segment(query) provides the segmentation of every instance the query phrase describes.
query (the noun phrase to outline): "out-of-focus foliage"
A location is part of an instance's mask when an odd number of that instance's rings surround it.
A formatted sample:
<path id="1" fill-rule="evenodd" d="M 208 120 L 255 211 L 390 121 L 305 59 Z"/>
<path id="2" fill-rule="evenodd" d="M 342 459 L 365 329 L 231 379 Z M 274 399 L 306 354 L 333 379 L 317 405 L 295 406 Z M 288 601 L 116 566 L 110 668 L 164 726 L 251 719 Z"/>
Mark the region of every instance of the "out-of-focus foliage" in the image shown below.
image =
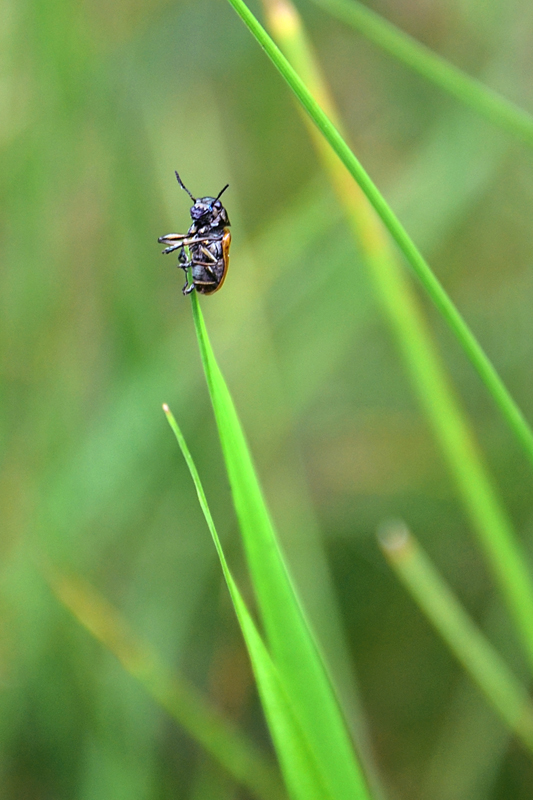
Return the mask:
<path id="1" fill-rule="evenodd" d="M 194 195 L 216 194 L 225 183 L 233 236 L 230 271 L 222 292 L 201 301 L 213 343 L 239 409 L 284 547 L 330 658 L 354 727 L 358 729 L 355 674 L 374 764 L 391 797 L 427 800 L 529 798 L 533 769 L 396 582 L 375 546 L 374 530 L 387 516 L 406 518 L 472 613 L 519 672 L 524 665 L 445 468 L 418 407 L 364 270 L 285 86 L 224 0 L 85 3 L 4 0 L 0 37 L 1 255 L 0 288 L 1 390 L 1 624 L 0 779 L 7 798 L 242 798 L 247 797 L 60 606 L 42 578 L 43 562 L 80 573 L 126 614 L 131 626 L 268 752 L 270 748 L 247 660 L 195 493 L 159 406 L 169 401 L 187 437 L 236 574 L 244 581 L 236 526 L 186 300 L 173 256 L 159 256 L 158 235 L 187 228 L 189 200 L 173 178 L 177 168 Z M 533 419 L 531 380 L 533 325 L 532 231 L 533 171 L 531 154 L 303 0 L 299 4 L 357 152 L 471 324 L 528 418 Z M 386 2 L 371 5 L 446 57 L 531 110 L 533 14 L 528 2 Z M 530 471 L 475 375 L 431 307 L 429 317 L 513 519 L 530 550 L 533 531 Z"/>

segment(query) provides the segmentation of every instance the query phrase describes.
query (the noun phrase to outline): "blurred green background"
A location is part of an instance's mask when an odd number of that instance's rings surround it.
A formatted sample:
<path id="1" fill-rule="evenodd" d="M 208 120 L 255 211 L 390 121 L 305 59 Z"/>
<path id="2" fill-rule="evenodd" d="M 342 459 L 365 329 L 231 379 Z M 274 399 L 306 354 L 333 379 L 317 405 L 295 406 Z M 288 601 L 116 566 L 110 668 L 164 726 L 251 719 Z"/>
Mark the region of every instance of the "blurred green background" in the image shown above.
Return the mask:
<path id="1" fill-rule="evenodd" d="M 223 291 L 201 301 L 212 341 L 242 418 L 271 509 L 307 607 L 323 640 L 354 728 L 360 702 L 367 730 L 369 754 L 389 798 L 448 800 L 531 798 L 533 768 L 390 572 L 375 543 L 376 526 L 393 516 L 406 519 L 465 604 L 520 673 L 524 665 L 452 484 L 414 395 L 370 282 L 293 101 L 277 74 L 225 0 L 84 2 L 3 0 L 0 49 L 2 415 L 0 657 L 1 797 L 34 799 L 91 798 L 248 798 L 55 599 L 41 574 L 43 562 L 83 576 L 122 611 L 134 630 L 268 753 L 270 746 L 241 638 L 190 479 L 160 407 L 168 401 L 188 439 L 237 577 L 246 591 L 247 582 L 231 501 L 186 299 L 174 256 L 161 257 L 157 236 L 189 227 L 189 200 L 175 182 L 175 168 L 195 196 L 215 194 L 229 181 L 224 199 L 232 224 L 231 268 Z M 532 154 L 303 0 L 298 4 L 357 153 L 469 321 L 528 418 L 533 419 Z M 528 1 L 384 0 L 370 6 L 525 108 L 533 109 L 533 8 Z M 529 468 L 466 359 L 434 310 L 421 298 L 454 381 L 518 530 L 530 551 L 533 529 Z"/>

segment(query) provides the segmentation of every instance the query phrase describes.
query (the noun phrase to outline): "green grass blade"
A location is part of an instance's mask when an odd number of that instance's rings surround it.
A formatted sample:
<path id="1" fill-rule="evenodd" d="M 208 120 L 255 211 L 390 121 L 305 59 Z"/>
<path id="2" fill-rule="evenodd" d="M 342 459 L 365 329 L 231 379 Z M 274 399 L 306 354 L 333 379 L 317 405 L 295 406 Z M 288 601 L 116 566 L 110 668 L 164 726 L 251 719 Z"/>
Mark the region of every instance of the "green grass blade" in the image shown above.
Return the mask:
<path id="1" fill-rule="evenodd" d="M 228 0 L 270 58 L 315 124 L 361 188 L 387 228 L 433 302 L 455 335 L 476 370 L 492 395 L 502 415 L 506 420 L 529 459 L 533 465 L 533 431 L 474 335 L 407 232 L 343 138 L 276 45 L 242 0 Z"/>
<path id="2" fill-rule="evenodd" d="M 368 797 L 367 789 L 330 681 L 294 589 L 271 522 L 243 432 L 229 392 L 213 355 L 197 297 L 194 292 L 191 296 L 194 318 L 202 360 L 210 393 L 237 514 L 260 611 L 274 661 L 317 760 L 325 774 L 329 791 L 336 800 Z"/>
<path id="3" fill-rule="evenodd" d="M 59 601 L 74 615 L 78 622 L 109 650 L 120 662 L 126 671 L 140 683 L 157 704 L 163 708 L 240 784 L 259 800 L 283 799 L 284 791 L 274 765 L 269 763 L 243 735 L 210 704 L 190 682 L 170 672 L 147 643 L 139 641 L 117 610 L 89 585 L 79 577 L 68 576 L 47 570 L 46 575 L 49 583 Z"/>
<path id="4" fill-rule="evenodd" d="M 510 519 L 477 446 L 468 419 L 455 396 L 408 276 L 401 268 L 388 236 L 366 198 L 306 116 L 306 121 L 321 160 L 342 205 L 357 245 L 374 280 L 378 296 L 381 301 L 423 409 L 430 423 L 486 557 L 501 590 L 524 646 L 530 663 L 533 668 L 533 582 L 526 553 L 519 542 Z M 270 28 L 278 42 L 309 88 L 332 118 L 337 119 L 338 115 L 296 9 L 288 0 L 264 0 Z"/>
<path id="5" fill-rule="evenodd" d="M 200 504 L 215 545 L 248 650 L 265 712 L 290 794 L 296 800 L 333 800 L 307 739 L 297 718 L 284 686 L 234 580 L 228 566 L 197 470 L 180 429 L 167 406 L 163 407 L 170 425 L 175 435 L 194 482 Z"/>
<path id="6" fill-rule="evenodd" d="M 279 675 L 235 584 L 229 571 L 227 577 L 228 585 L 250 656 L 259 691 L 289 791 L 294 800 L 335 800 L 327 786 L 328 781 L 316 761 L 307 738 L 299 722 Z"/>
<path id="7" fill-rule="evenodd" d="M 468 75 L 379 15 L 356 0 L 312 0 L 319 6 L 343 22 L 353 27 L 368 39 L 400 61 L 462 102 L 467 106 L 501 128 L 527 144 L 533 147 L 533 116 L 486 86 L 478 80 Z"/>
<path id="8" fill-rule="evenodd" d="M 402 523 L 387 525 L 381 532 L 379 538 L 382 549 L 396 573 L 426 616 L 505 722 L 519 738 L 529 751 L 533 753 L 533 706 L 526 691 L 482 632 L 471 619 L 421 548 Z"/>

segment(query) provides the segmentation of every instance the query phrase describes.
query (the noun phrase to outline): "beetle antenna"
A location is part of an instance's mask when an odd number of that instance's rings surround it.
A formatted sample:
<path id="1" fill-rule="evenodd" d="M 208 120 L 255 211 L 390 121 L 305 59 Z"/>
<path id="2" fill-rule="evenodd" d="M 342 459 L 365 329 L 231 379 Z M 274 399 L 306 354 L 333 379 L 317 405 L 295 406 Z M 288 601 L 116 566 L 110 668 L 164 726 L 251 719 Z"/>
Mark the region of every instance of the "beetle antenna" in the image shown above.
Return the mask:
<path id="1" fill-rule="evenodd" d="M 185 190 L 194 202 L 196 202 L 196 198 L 194 198 L 190 192 L 185 186 L 182 181 L 177 171 L 175 171 L 175 174 L 179 184 L 181 188 Z"/>
<path id="2" fill-rule="evenodd" d="M 216 200 L 218 200 L 220 197 L 229 186 L 229 184 L 226 184 L 222 190 L 219 193 L 215 199 Z"/>

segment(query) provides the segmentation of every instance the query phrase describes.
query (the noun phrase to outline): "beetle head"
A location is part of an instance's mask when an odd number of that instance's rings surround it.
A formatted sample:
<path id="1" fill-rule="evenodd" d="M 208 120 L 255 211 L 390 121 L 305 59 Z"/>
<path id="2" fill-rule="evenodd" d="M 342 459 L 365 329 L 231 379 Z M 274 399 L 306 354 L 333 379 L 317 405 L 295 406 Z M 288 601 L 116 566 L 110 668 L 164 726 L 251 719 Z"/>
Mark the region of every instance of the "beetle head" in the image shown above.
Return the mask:
<path id="1" fill-rule="evenodd" d="M 190 210 L 191 217 L 193 221 L 198 222 L 201 227 L 209 226 L 213 228 L 230 224 L 226 210 L 218 198 L 209 197 L 197 198 Z"/>
<path id="2" fill-rule="evenodd" d="M 193 201 L 194 205 L 190 208 L 190 214 L 193 221 L 199 223 L 199 227 L 207 227 L 214 228 L 230 224 L 228 215 L 219 198 L 228 187 L 229 183 L 222 189 L 216 197 L 212 197 L 194 198 L 190 192 L 183 183 L 177 171 L 176 176 L 181 188 L 187 192 Z"/>

